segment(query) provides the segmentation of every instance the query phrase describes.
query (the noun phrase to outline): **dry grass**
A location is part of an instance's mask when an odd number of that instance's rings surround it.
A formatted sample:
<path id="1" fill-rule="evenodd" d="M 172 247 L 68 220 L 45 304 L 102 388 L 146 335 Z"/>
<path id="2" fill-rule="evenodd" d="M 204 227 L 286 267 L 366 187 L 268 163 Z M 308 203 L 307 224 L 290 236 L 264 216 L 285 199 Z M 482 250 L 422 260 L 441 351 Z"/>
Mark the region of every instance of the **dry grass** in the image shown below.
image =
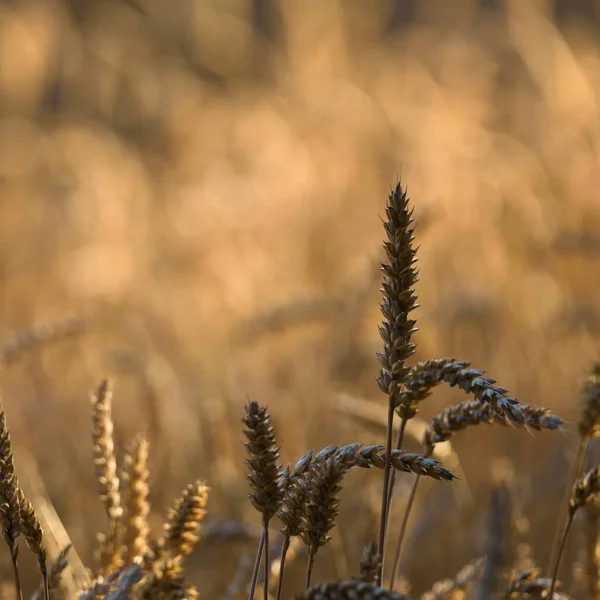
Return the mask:
<path id="1" fill-rule="evenodd" d="M 103 375 L 115 381 L 113 440 L 120 499 L 126 528 L 147 511 L 147 533 L 138 527 L 139 547 L 157 540 L 176 491 L 200 477 L 211 486 L 209 510 L 197 550 L 187 557 L 183 584 L 176 564 L 161 565 L 176 591 L 195 585 L 203 596 L 221 597 L 256 550 L 260 523 L 248 500 L 239 422 L 247 396 L 269 407 L 284 466 L 310 449 L 356 441 L 385 444 L 385 408 L 374 380 L 383 343 L 377 333 L 382 231 L 386 196 L 397 172 L 410 187 L 421 280 L 414 286 L 421 306 L 409 314 L 421 328 L 409 337 L 417 348 L 404 367 L 414 369 L 436 356 L 472 360 L 478 379 L 512 397 L 543 406 L 585 429 L 577 436 L 530 433 L 505 426 L 451 430 L 468 421 L 451 406 L 481 398 L 442 378 L 406 428 L 404 450 L 421 455 L 421 425 L 439 416 L 433 456 L 460 479 L 448 485 L 421 479 L 406 528 L 398 571 L 415 598 L 484 553 L 492 461 L 502 455 L 514 464 L 517 501 L 530 521 L 526 540 L 533 550 L 530 565 L 550 577 L 551 547 L 562 531 L 560 497 L 573 482 L 598 463 L 594 409 L 580 425 L 576 394 L 598 356 L 600 322 L 598 165 L 600 44 L 590 2 L 502 2 L 493 9 L 459 0 L 448 10 L 432 0 L 379 3 L 376 8 L 339 0 L 308 7 L 292 2 L 180 1 L 175 8 L 164 0 L 103 1 L 27 0 L 0 6 L 0 273 L 2 278 L 0 382 L 21 489 L 44 527 L 51 595 L 55 557 L 72 542 L 71 564 L 88 564 L 95 578 L 105 561 L 131 560 L 129 540 L 104 549 L 93 534 L 112 535 L 104 504 L 97 502 L 85 391 Z M 344 476 L 339 517 L 330 542 L 319 550 L 313 581 L 341 580 L 358 572 L 361 549 L 377 538 L 382 471 L 352 468 Z M 128 488 L 124 458 L 138 432 L 148 440 L 148 497 L 127 517 Z M 576 514 L 561 563 L 562 590 L 577 590 L 578 572 L 568 569 L 575 562 L 592 573 L 595 561 L 582 537 L 588 505 Z M 390 540 L 383 574 L 390 576 L 394 546 L 414 476 L 398 472 L 387 529 Z M 25 597 L 39 589 L 38 557 L 25 550 L 25 529 L 20 530 L 18 560 Z M 289 562 L 281 596 L 291 597 L 303 585 L 306 552 L 302 544 Z M 339 409 L 342 395 L 384 416 L 366 423 Z M 86 571 L 61 570 L 67 595 L 85 587 Z M 270 555 L 278 562 L 282 544 L 272 517 Z M 0 562 L 0 581 L 13 581 L 9 551 Z M 246 596 L 245 582 L 228 600 Z M 441 439 L 451 431 L 452 454 Z M 270 592 L 276 596 L 276 577 L 271 570 Z M 119 580 L 136 576 L 125 569 Z"/>

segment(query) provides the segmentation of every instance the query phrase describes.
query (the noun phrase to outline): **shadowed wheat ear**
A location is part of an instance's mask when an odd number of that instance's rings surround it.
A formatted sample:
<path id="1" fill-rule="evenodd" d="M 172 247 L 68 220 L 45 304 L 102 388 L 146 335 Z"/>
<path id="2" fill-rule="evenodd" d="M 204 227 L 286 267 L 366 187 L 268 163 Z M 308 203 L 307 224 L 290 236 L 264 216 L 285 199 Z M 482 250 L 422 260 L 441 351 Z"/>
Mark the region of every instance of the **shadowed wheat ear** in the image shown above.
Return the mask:
<path id="1" fill-rule="evenodd" d="M 421 600 L 442 600 L 446 598 L 451 594 L 456 593 L 460 591 L 465 592 L 471 585 L 481 574 L 484 565 L 485 559 L 481 558 L 466 565 L 456 574 L 454 578 L 441 580 L 435 583 L 430 590 L 421 596 Z"/>
<path id="2" fill-rule="evenodd" d="M 278 465 L 279 450 L 271 422 L 271 418 L 265 407 L 260 406 L 257 402 L 252 401 L 245 405 L 246 416 L 242 419 L 245 426 L 244 433 L 247 439 L 246 446 L 248 457 L 246 463 L 249 468 L 248 480 L 251 488 L 250 499 L 254 507 L 261 513 L 263 529 L 257 552 L 256 562 L 251 581 L 249 593 L 249 600 L 253 599 L 261 557 L 264 551 L 265 583 L 268 580 L 269 560 L 269 533 L 268 528 L 270 520 L 277 512 L 282 502 L 284 492 L 280 484 L 281 469 Z M 264 585 L 264 599 L 268 599 L 268 585 Z"/>
<path id="3" fill-rule="evenodd" d="M 44 589 L 44 596 L 46 600 L 49 598 L 48 581 L 48 576 L 46 562 L 47 555 L 45 546 L 43 542 L 43 530 L 34 508 L 21 489 L 18 487 L 18 496 L 20 509 L 21 531 L 25 538 L 28 548 L 36 555 L 42 577 Z"/>
<path id="4" fill-rule="evenodd" d="M 403 434 L 406 421 L 415 415 L 411 407 L 403 402 L 402 385 L 409 371 L 404 362 L 414 354 L 415 344 L 411 342 L 411 337 L 416 330 L 415 323 L 409 315 L 417 306 L 417 297 L 413 289 L 418 279 L 418 273 L 415 267 L 417 249 L 413 247 L 414 235 L 412 212 L 409 208 L 409 199 L 399 182 L 388 198 L 384 226 L 387 239 L 383 244 L 389 262 L 383 264 L 382 295 L 381 309 L 383 320 L 379 329 L 383 344 L 383 352 L 376 354 L 381 367 L 377 382 L 380 388 L 388 397 L 388 412 L 386 438 L 386 463 L 383 484 L 378 542 L 378 553 L 384 558 L 388 511 L 391 498 L 391 457 L 394 411 L 398 408 L 402 420 L 396 446 L 397 450 L 401 447 Z M 383 562 L 376 582 L 381 583 Z"/>
<path id="5" fill-rule="evenodd" d="M 15 471 L 11 440 L 4 411 L 0 402 L 0 516 L 3 539 L 10 552 L 17 595 L 17 599 L 22 597 L 18 566 L 18 551 L 17 538 L 21 532 L 21 507 L 19 501 L 19 493 L 18 483 Z"/>
<path id="6" fill-rule="evenodd" d="M 114 588 L 117 581 L 123 572 L 123 568 L 120 567 L 115 570 L 105 575 L 101 575 L 92 581 L 89 588 L 79 596 L 79 600 L 100 600 L 106 597 Z"/>
<path id="7" fill-rule="evenodd" d="M 144 556 L 147 551 L 149 531 L 148 517 L 150 510 L 149 497 L 149 473 L 147 464 L 148 460 L 148 441 L 140 435 L 134 441 L 124 458 L 121 479 L 123 490 L 123 504 L 122 525 L 124 532 L 124 554 L 123 559 L 125 564 L 129 564 L 135 560 Z"/>
<path id="8" fill-rule="evenodd" d="M 594 496 L 600 493 L 600 465 L 591 470 L 574 484 L 569 502 L 568 517 L 560 537 L 560 541 L 552 573 L 550 592 L 550 598 L 555 587 L 560 568 L 561 561 L 565 546 L 566 541 L 575 515 L 577 511 L 591 501 Z"/>
<path id="9" fill-rule="evenodd" d="M 92 439 L 96 480 L 101 501 L 104 505 L 108 518 L 108 528 L 103 540 L 100 556 L 100 573 L 112 572 L 119 564 L 120 538 L 119 522 L 122 515 L 122 509 L 120 493 L 120 484 L 117 472 L 117 461 L 113 436 L 112 403 L 112 382 L 107 379 L 103 379 L 95 392 L 91 394 L 92 414 Z"/>
<path id="10" fill-rule="evenodd" d="M 166 558 L 153 564 L 152 570 L 144 579 L 140 585 L 136 590 L 136 597 L 141 600 L 152 600 L 157 598 L 194 600 L 198 597 L 198 593 L 195 587 L 189 584 L 186 579 L 182 567 L 181 558 L 166 557 Z"/>
<path id="11" fill-rule="evenodd" d="M 370 584 L 374 584 L 381 565 L 381 557 L 377 551 L 377 543 L 372 542 L 363 549 L 359 565 L 359 574 L 354 579 Z"/>
<path id="12" fill-rule="evenodd" d="M 326 583 L 314 586 L 295 596 L 295 600 L 410 600 L 405 596 L 359 580 L 345 580 L 334 582 Z"/>
<path id="13" fill-rule="evenodd" d="M 309 450 L 294 465 L 293 471 L 288 467 L 284 467 L 280 473 L 279 484 L 282 496 L 282 501 L 277 514 L 282 526 L 283 542 L 276 593 L 276 600 L 280 600 L 282 591 L 286 557 L 289 549 L 292 537 L 300 536 L 303 524 L 302 518 L 308 493 L 308 482 L 305 476 L 311 464 L 313 457 L 313 451 Z"/>
<path id="14" fill-rule="evenodd" d="M 551 567 L 555 564 L 561 538 L 561 534 L 564 529 L 568 513 L 567 508 L 570 502 L 570 493 L 581 473 L 587 452 L 590 440 L 600 436 L 600 360 L 593 365 L 591 374 L 585 382 L 580 394 L 580 418 L 578 426 L 579 436 L 579 442 L 567 490 L 562 502 L 554 536 L 555 541 L 550 560 Z"/>
<path id="15" fill-rule="evenodd" d="M 469 362 L 457 360 L 453 358 L 440 358 L 427 360 L 414 365 L 411 369 L 404 383 L 404 402 L 416 411 L 419 403 L 431 393 L 432 388 L 443 382 L 447 383 L 451 387 L 457 386 L 464 392 L 472 395 L 484 405 L 489 405 L 492 415 L 508 421 L 516 425 L 526 427 L 527 421 L 521 410 L 524 405 L 518 399 L 508 395 L 507 390 L 497 385 L 494 379 L 485 376 L 485 371 L 471 368 Z"/>

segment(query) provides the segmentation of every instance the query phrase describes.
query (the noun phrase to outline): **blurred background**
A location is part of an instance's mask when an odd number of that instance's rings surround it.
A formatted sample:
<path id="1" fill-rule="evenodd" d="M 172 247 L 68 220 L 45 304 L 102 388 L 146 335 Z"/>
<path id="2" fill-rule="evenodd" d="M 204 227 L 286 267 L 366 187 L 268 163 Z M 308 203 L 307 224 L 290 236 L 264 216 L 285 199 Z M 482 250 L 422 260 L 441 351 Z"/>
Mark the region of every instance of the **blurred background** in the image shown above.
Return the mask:
<path id="1" fill-rule="evenodd" d="M 258 516 L 248 503 L 240 419 L 247 396 L 269 406 L 286 462 L 296 460 L 307 448 L 358 441 L 383 444 L 385 399 L 376 389 L 382 223 L 387 195 L 400 176 L 414 204 L 420 268 L 417 359 L 450 355 L 471 361 L 524 401 L 550 407 L 568 421 L 578 419 L 578 392 L 597 355 L 600 336 L 600 7 L 598 0 L 328 0 L 323 2 L 291 0 L 3 0 L 0 7 L 0 331 L 7 343 L 0 383 L 22 485 L 44 509 L 52 552 L 70 538 L 83 562 L 92 565 L 97 533 L 106 527 L 93 476 L 88 392 L 106 375 L 115 380 L 114 416 L 120 452 L 139 431 L 151 442 L 153 524 L 159 529 L 166 509 L 185 484 L 198 477 L 210 482 L 210 535 L 189 561 L 190 579 L 207 594 L 234 600 L 235 580 L 254 551 Z M 455 438 L 464 477 L 452 486 L 425 486 L 414 518 L 403 570 L 419 592 L 482 553 L 489 489 L 497 471 L 510 471 L 524 512 L 522 532 L 533 545 L 533 561 L 545 566 L 576 437 L 481 427 Z M 363 545 L 375 537 L 381 474 L 363 472 L 349 475 L 338 532 L 317 563 L 317 580 L 354 571 Z M 68 317 L 70 335 L 28 353 L 14 352 L 16 333 Z M 419 413 L 426 420 L 462 396 L 458 391 L 439 388 Z M 2 577 L 10 578 L 9 553 L 2 553 Z M 37 586 L 33 570 L 25 589 Z M 25 566 L 34 562 L 22 551 Z"/>

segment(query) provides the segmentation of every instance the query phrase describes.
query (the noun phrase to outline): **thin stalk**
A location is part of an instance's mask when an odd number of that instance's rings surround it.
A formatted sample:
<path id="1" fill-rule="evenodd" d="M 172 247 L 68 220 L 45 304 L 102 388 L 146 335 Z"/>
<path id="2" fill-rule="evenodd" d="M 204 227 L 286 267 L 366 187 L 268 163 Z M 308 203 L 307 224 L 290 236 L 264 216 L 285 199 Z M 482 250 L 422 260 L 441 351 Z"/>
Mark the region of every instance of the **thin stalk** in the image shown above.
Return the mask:
<path id="1" fill-rule="evenodd" d="M 393 591 L 399 573 L 399 569 L 402 550 L 410 514 L 413 506 L 419 482 L 421 478 L 420 476 L 415 476 L 415 477 L 403 518 L 396 546 L 394 558 L 392 574 L 389 589 Z"/>
<path id="2" fill-rule="evenodd" d="M 277 586 L 276 593 L 276 600 L 280 600 L 282 591 L 283 584 L 285 563 L 286 557 L 290 544 L 291 539 L 289 535 L 284 537 L 280 561 L 280 567 Z"/>
<path id="3" fill-rule="evenodd" d="M 308 590 L 311 584 L 312 573 L 314 565 L 315 557 L 316 553 L 316 549 L 312 543 L 309 549 L 308 563 L 307 565 L 306 580 L 306 589 Z"/>
<path id="4" fill-rule="evenodd" d="M 264 535 L 264 582 L 263 586 L 264 596 L 264 600 L 269 600 L 268 586 L 270 565 L 269 558 L 269 536 L 268 525 L 266 522 L 263 527 Z"/>
<path id="5" fill-rule="evenodd" d="M 18 555 L 18 548 L 15 543 L 14 549 L 11 549 L 11 554 L 13 570 L 15 584 L 16 600 L 22 600 L 22 594 L 20 578 L 19 574 L 17 561 Z"/>
<path id="6" fill-rule="evenodd" d="M 388 506 L 386 518 L 387 519 L 386 530 L 386 537 L 387 535 L 387 524 L 389 524 L 389 515 L 391 512 L 393 504 L 394 492 L 396 477 L 396 470 L 392 468 L 390 476 L 390 487 L 388 493 Z M 395 449 L 400 450 L 402 445 L 405 430 L 407 422 L 407 419 L 402 418 L 401 422 L 397 437 Z"/>
<path id="7" fill-rule="evenodd" d="M 386 456 L 382 496 L 382 500 L 378 544 L 378 552 L 381 557 L 381 565 L 378 571 L 376 579 L 376 585 L 380 587 L 383 575 L 384 554 L 385 548 L 385 541 L 387 522 L 388 499 L 390 483 L 391 461 L 391 457 L 393 430 L 394 406 L 391 397 L 389 401 L 386 440 Z"/>
<path id="8" fill-rule="evenodd" d="M 565 525 L 565 521 L 562 515 L 568 514 L 568 508 L 572 490 L 574 485 L 580 474 L 584 461 L 586 455 L 589 442 L 589 437 L 581 437 L 579 443 L 575 460 L 573 464 L 570 480 L 564 496 L 562 500 L 559 516 L 554 537 L 554 542 L 550 558 L 549 569 L 555 564 L 561 532 Z"/>
<path id="9" fill-rule="evenodd" d="M 265 542 L 265 529 L 263 526 L 263 530 L 258 544 L 257 553 L 253 570 L 250 586 L 248 600 L 254 600 L 254 596 L 258 575 L 261 559 Z"/>
<path id="10" fill-rule="evenodd" d="M 552 600 L 555 588 L 561 561 L 563 555 L 567 537 L 570 529 L 573 522 L 574 512 L 570 512 L 562 534 L 558 551 L 556 558 L 552 575 L 552 581 L 549 593 L 547 597 Z"/>

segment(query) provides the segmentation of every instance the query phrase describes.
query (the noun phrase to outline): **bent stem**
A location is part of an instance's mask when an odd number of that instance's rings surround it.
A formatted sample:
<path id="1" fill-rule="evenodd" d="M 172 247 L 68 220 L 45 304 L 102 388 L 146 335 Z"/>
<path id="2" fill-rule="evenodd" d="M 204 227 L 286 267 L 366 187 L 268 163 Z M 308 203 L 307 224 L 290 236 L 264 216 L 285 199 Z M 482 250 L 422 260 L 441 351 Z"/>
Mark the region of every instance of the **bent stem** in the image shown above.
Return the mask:
<path id="1" fill-rule="evenodd" d="M 558 520 L 554 537 L 555 542 L 553 546 L 548 567 L 550 569 L 555 563 L 558 550 L 558 546 L 560 538 L 560 532 L 564 529 L 565 521 L 562 515 L 567 514 L 571 492 L 572 489 L 579 476 L 583 465 L 589 442 L 589 437 L 581 437 L 579 444 L 575 460 L 573 464 L 570 480 L 565 494 L 562 501 Z"/>
<path id="2" fill-rule="evenodd" d="M 381 564 L 378 570 L 376 580 L 376 585 L 380 586 L 382 582 L 384 558 L 386 529 L 387 525 L 388 502 L 390 485 L 391 457 L 393 429 L 394 405 L 391 396 L 389 400 L 386 439 L 386 455 L 382 496 L 382 501 L 378 542 L 378 553 L 381 557 Z"/>
<path id="3" fill-rule="evenodd" d="M 248 600 L 254 600 L 254 596 L 258 575 L 261 559 L 265 542 L 265 529 L 263 526 L 263 530 L 258 544 L 257 553 L 253 570 L 249 591 Z"/>
<path id="4" fill-rule="evenodd" d="M 280 567 L 277 585 L 276 594 L 276 600 L 280 600 L 282 591 L 284 574 L 286 556 L 290 545 L 291 537 L 286 535 L 284 538 L 281 555 L 280 562 Z"/>
<path id="5" fill-rule="evenodd" d="M 549 600 L 553 598 L 555 588 L 561 561 L 563 555 L 567 537 L 573 522 L 574 513 L 572 510 L 570 513 L 560 540 L 560 543 L 552 575 L 552 581 L 550 589 L 548 596 Z"/>

